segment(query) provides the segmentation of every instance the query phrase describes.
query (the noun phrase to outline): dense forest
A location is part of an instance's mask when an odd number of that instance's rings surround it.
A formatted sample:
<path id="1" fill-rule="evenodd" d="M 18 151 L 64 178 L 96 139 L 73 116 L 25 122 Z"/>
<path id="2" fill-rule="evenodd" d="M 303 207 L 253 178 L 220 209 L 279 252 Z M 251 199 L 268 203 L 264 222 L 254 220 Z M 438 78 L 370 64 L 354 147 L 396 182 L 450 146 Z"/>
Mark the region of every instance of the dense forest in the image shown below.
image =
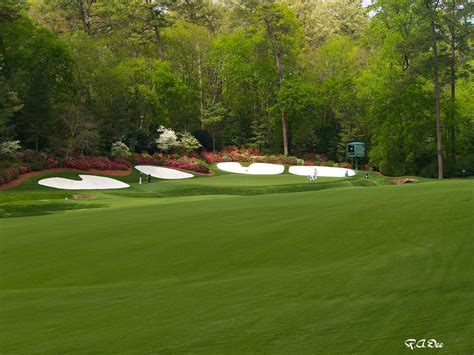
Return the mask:
<path id="1" fill-rule="evenodd" d="M 113 142 L 122 141 L 134 152 L 155 152 L 159 126 L 191 132 L 209 152 L 230 145 L 259 149 L 264 152 L 304 157 L 308 154 L 323 154 L 336 161 L 346 161 L 346 144 L 352 141 L 367 142 L 370 166 L 388 175 L 458 176 L 464 168 L 471 173 L 474 166 L 474 59 L 472 53 L 472 1 L 465 0 L 378 0 L 366 8 L 356 0 L 37 0 L 0 0 L 0 142 L 19 140 L 24 149 L 103 155 L 109 154 Z"/>

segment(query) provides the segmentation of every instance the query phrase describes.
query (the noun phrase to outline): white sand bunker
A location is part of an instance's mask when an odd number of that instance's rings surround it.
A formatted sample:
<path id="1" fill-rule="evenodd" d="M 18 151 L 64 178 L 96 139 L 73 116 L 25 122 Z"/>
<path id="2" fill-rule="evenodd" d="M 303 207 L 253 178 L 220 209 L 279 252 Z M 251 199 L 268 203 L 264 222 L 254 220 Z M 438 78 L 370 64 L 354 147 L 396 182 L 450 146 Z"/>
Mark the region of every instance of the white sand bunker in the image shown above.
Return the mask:
<path id="1" fill-rule="evenodd" d="M 117 189 L 127 188 L 131 186 L 118 180 L 106 177 L 97 176 L 89 175 L 78 175 L 82 180 L 75 180 L 64 178 L 51 178 L 43 179 L 38 182 L 39 185 L 50 187 L 58 189 L 73 190 L 94 190 Z"/>
<path id="2" fill-rule="evenodd" d="M 255 175 L 275 175 L 283 173 L 284 169 L 283 165 L 276 164 L 260 163 L 254 163 L 247 167 L 243 167 L 240 163 L 236 162 L 226 162 L 222 163 L 218 163 L 217 166 L 220 170 L 232 173 L 244 174 Z"/>
<path id="3" fill-rule="evenodd" d="M 331 167 L 319 166 L 292 166 L 288 169 L 291 174 L 303 176 L 312 176 L 316 168 L 317 177 L 338 177 L 353 176 L 355 175 L 355 171 L 351 169 Z"/>
<path id="4" fill-rule="evenodd" d="M 175 179 L 185 179 L 194 177 L 194 175 L 192 174 L 173 169 L 161 167 L 138 165 L 140 166 L 135 166 L 135 168 L 146 175 L 150 175 L 157 178 L 174 180 Z"/>

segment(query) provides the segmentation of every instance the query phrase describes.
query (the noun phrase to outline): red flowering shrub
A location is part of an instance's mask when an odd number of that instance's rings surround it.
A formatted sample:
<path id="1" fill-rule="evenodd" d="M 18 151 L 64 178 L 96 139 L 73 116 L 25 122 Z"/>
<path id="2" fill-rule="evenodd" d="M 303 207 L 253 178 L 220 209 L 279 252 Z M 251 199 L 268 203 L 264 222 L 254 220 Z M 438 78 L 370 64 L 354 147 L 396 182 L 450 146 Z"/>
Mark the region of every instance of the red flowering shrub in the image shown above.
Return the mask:
<path id="1" fill-rule="evenodd" d="M 153 165 L 154 163 L 154 158 L 147 154 L 134 154 L 130 159 L 131 162 L 135 165 Z"/>
<path id="2" fill-rule="evenodd" d="M 85 156 L 78 153 L 74 153 L 70 156 L 65 158 L 60 158 L 57 156 L 49 156 L 45 153 L 30 151 L 19 152 L 10 160 L 0 161 L 0 185 L 7 183 L 15 179 L 21 174 L 27 173 L 33 171 L 39 171 L 51 168 L 63 167 L 84 170 L 94 169 L 103 170 L 128 170 L 131 165 L 130 161 L 126 158 L 121 157 L 117 157 L 112 160 L 105 157 Z"/>
<path id="3" fill-rule="evenodd" d="M 220 151 L 223 153 L 228 153 L 238 151 L 238 148 L 235 146 L 226 146 Z"/>
<path id="4" fill-rule="evenodd" d="M 96 169 L 99 170 L 127 170 L 130 166 L 130 162 L 123 158 L 116 158 L 112 161 L 105 157 L 91 157 L 81 156 L 75 155 L 75 156 L 63 159 L 62 163 L 64 167 L 82 170 Z"/>
<path id="5" fill-rule="evenodd" d="M 202 154 L 202 157 L 207 164 L 216 164 L 224 161 L 222 156 L 218 153 L 213 153 L 204 151 Z"/>
<path id="6" fill-rule="evenodd" d="M 247 149 L 241 149 L 240 152 L 241 154 L 253 156 L 261 156 L 263 155 L 259 149 L 257 148 L 249 148 Z"/>
<path id="7" fill-rule="evenodd" d="M 56 161 L 57 160 L 51 157 L 48 157 L 47 159 L 48 167 L 51 168 L 57 168 L 58 166 L 58 162 Z"/>
<path id="8" fill-rule="evenodd" d="M 186 156 L 180 156 L 176 154 L 166 155 L 162 153 L 156 153 L 152 156 L 145 154 L 135 154 L 130 158 L 131 162 L 135 165 L 146 165 L 165 166 L 178 169 L 192 171 L 205 174 L 209 173 L 209 168 L 205 164 L 205 163 L 198 160 L 196 155 L 190 157 Z"/>
<path id="9" fill-rule="evenodd" d="M 91 168 L 90 164 L 87 161 L 83 160 L 79 160 L 76 158 L 66 158 L 62 160 L 63 166 L 69 168 L 83 170 L 87 170 Z"/>
<path id="10" fill-rule="evenodd" d="M 342 163 L 338 163 L 338 166 L 341 168 L 352 169 L 353 167 L 351 163 L 347 162 L 340 162 Z"/>
<path id="11" fill-rule="evenodd" d="M 234 146 L 228 146 L 217 152 L 203 152 L 199 154 L 195 152 L 188 156 L 181 156 L 177 154 L 170 154 L 156 153 L 152 155 L 146 154 L 134 154 L 129 157 L 117 157 L 110 159 L 105 157 L 85 156 L 77 152 L 65 158 L 59 155 L 49 156 L 45 153 L 30 151 L 17 152 L 12 158 L 5 160 L 0 160 L 0 185 L 7 183 L 17 178 L 20 174 L 52 168 L 63 167 L 84 170 L 94 169 L 103 170 L 127 170 L 132 165 L 148 165 L 163 166 L 205 174 L 210 173 L 207 164 L 215 164 L 221 162 L 234 162 L 267 163 L 290 165 L 310 165 L 339 166 L 345 168 L 352 168 L 351 164 L 346 162 L 336 164 L 326 155 L 311 154 L 306 162 L 293 156 L 275 155 L 264 155 L 257 149 L 240 149 Z"/>
<path id="12" fill-rule="evenodd" d="M 209 173 L 209 169 L 204 163 L 193 157 L 189 157 L 185 156 L 181 157 L 178 159 L 173 159 L 173 156 L 169 156 L 165 159 L 164 164 L 166 166 L 178 169 L 187 170 L 205 174 Z"/>
<path id="13" fill-rule="evenodd" d="M 112 163 L 116 166 L 122 166 L 120 167 L 126 166 L 127 168 L 128 169 L 131 165 L 130 161 L 127 158 L 123 157 L 117 157 L 115 158 L 114 158 Z M 125 169 L 118 169 L 119 170 L 127 170 Z M 117 170 L 117 169 L 113 169 L 113 170 Z"/>
<path id="14" fill-rule="evenodd" d="M 17 166 L 10 166 L 12 167 L 5 168 L 1 170 L 0 171 L 0 185 L 8 183 L 17 178 L 20 174 L 20 168 Z"/>
<path id="15" fill-rule="evenodd" d="M 26 165 L 22 165 L 19 169 L 19 173 L 22 174 L 24 174 L 30 172 L 30 167 Z"/>
<path id="16" fill-rule="evenodd" d="M 22 173 L 26 172 L 33 171 L 38 171 L 50 168 L 58 167 L 58 161 L 53 157 L 48 156 L 46 153 L 27 150 L 28 151 L 17 152 L 14 157 L 15 162 L 25 167 L 28 167 L 28 171 L 26 171 L 24 168 Z"/>
<path id="17" fill-rule="evenodd" d="M 191 171 L 205 174 L 209 173 L 209 169 L 207 167 L 194 163 L 188 163 L 182 162 L 175 160 L 169 160 L 167 167 L 168 166 L 169 167 L 178 169 Z"/>
<path id="18" fill-rule="evenodd" d="M 129 163 L 127 164 L 122 163 L 112 162 L 109 170 L 124 170 L 124 171 L 129 169 L 130 167 Z"/>
<path id="19" fill-rule="evenodd" d="M 89 162 L 91 168 L 97 169 L 100 170 L 111 170 L 112 166 L 111 167 L 112 163 L 109 159 L 101 157 L 92 157 L 88 160 L 88 164 Z"/>
<path id="20" fill-rule="evenodd" d="M 221 162 L 239 162 L 262 163 L 284 164 L 289 165 L 300 165 L 304 164 L 304 161 L 293 156 L 275 155 L 264 155 L 257 149 L 239 149 L 233 146 L 225 147 L 219 152 L 215 152 L 213 153 L 204 151 L 201 155 L 207 164 L 215 164 Z"/>

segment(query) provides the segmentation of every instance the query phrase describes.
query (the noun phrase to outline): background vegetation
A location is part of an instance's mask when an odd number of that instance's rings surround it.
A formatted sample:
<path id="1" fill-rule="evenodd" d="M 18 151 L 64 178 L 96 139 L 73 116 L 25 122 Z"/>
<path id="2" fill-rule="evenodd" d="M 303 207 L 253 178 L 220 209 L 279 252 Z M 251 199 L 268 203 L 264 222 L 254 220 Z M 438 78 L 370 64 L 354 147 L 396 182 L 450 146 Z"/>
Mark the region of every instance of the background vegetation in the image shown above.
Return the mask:
<path id="1" fill-rule="evenodd" d="M 367 142 L 372 167 L 391 175 L 414 174 L 427 176 L 460 175 L 463 168 L 472 174 L 474 163 L 474 95 L 472 45 L 472 4 L 466 0 L 438 1 L 377 0 L 369 9 L 354 0 L 311 1 L 295 0 L 266 1 L 260 0 L 222 1 L 188 0 L 3 0 L 0 6 L 0 141 L 20 140 L 24 148 L 47 151 L 78 152 L 85 154 L 109 154 L 113 142 L 122 141 L 134 152 L 155 152 L 159 125 L 193 133 L 207 151 L 231 145 L 259 148 L 265 152 L 303 156 L 309 153 L 324 154 L 336 162 L 345 159 L 345 143 L 356 140 Z"/>

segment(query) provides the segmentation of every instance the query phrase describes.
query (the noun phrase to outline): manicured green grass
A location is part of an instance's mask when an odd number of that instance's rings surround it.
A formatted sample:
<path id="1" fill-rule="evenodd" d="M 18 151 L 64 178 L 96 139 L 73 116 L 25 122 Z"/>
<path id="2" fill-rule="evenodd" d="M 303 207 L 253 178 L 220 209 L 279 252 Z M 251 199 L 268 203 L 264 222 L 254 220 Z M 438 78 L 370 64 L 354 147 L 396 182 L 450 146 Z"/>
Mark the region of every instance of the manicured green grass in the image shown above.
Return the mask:
<path id="1" fill-rule="evenodd" d="M 266 352 L 271 353 L 400 353 L 408 351 L 403 342 L 409 338 L 434 338 L 444 343 L 443 352 L 472 354 L 474 327 L 472 320 L 473 284 L 473 180 L 434 181 L 400 186 L 386 185 L 382 178 L 371 177 L 370 184 L 362 179 L 308 182 L 289 175 L 253 179 L 245 187 L 245 177 L 222 175 L 185 181 L 161 182 L 139 186 L 134 184 L 129 192 L 96 193 L 97 199 L 72 201 L 49 189 L 38 187 L 31 181 L 8 193 L 12 199 L 17 192 L 25 201 L 0 200 L 12 216 L 0 220 L 1 309 L 0 353 L 173 353 L 177 352 L 226 353 Z M 59 207 L 44 211 L 40 207 L 55 202 Z M 305 191 L 301 186 L 310 186 L 315 191 Z M 164 198 L 140 198 L 160 195 Z"/>
<path id="2" fill-rule="evenodd" d="M 214 175 L 210 177 L 196 174 L 195 178 L 183 180 L 162 180 L 153 178 L 151 184 L 147 184 L 145 180 L 142 185 L 138 185 L 139 173 L 135 169 L 130 176 L 122 177 L 112 177 L 132 185 L 130 189 L 123 190 L 109 191 L 105 194 L 101 190 L 92 193 L 102 196 L 157 197 L 186 196 L 195 195 L 248 195 L 319 190 L 336 187 L 353 186 L 369 186 L 389 184 L 390 180 L 372 172 L 370 180 L 365 180 L 361 174 L 350 179 L 340 178 L 320 178 L 314 182 L 310 182 L 304 177 L 292 175 L 287 173 L 275 176 L 253 176 L 223 173 L 214 168 Z M 37 182 L 42 179 L 50 177 L 62 177 L 74 179 L 79 179 L 79 173 L 52 173 L 34 177 L 12 190 L 0 191 L 0 206 L 9 202 L 46 200 L 70 198 L 74 193 L 70 191 L 63 191 L 41 186 Z"/>

